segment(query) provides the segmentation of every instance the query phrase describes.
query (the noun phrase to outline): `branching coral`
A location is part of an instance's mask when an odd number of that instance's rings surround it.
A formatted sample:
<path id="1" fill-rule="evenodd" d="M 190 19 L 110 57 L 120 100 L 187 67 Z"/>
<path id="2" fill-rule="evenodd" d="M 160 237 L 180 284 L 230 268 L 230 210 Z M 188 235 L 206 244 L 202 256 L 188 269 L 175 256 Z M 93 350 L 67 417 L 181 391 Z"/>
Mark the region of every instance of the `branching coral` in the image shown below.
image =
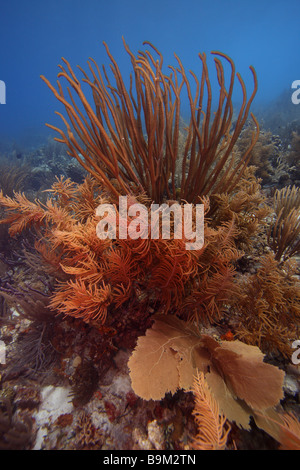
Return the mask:
<path id="1" fill-rule="evenodd" d="M 276 149 L 275 142 L 273 141 L 273 137 L 270 131 L 262 130 L 261 129 L 259 137 L 256 143 L 251 152 L 251 156 L 249 164 L 255 166 L 255 172 L 257 176 L 262 180 L 263 184 L 271 182 L 274 171 L 272 164 L 275 159 L 277 154 Z M 252 123 L 245 128 L 240 137 L 238 141 L 237 146 L 239 152 L 243 153 L 248 147 L 251 141 L 251 137 L 253 130 L 253 125 Z"/>
<path id="2" fill-rule="evenodd" d="M 300 286 L 299 282 L 295 277 L 295 267 L 293 263 L 287 262 L 282 266 L 274 259 L 274 255 L 271 253 L 261 259 L 260 267 L 255 274 L 249 275 L 241 279 L 237 286 L 235 298 L 232 298 L 234 309 L 238 314 L 239 324 L 237 331 L 238 337 L 248 344 L 258 345 L 265 352 L 274 352 L 279 351 L 286 357 L 291 357 L 291 344 L 293 340 L 297 338 L 298 327 L 300 318 Z"/>
<path id="3" fill-rule="evenodd" d="M 59 262 L 58 272 L 60 281 L 52 296 L 50 306 L 64 315 L 70 315 L 91 323 L 105 323 L 110 304 L 119 307 L 129 300 L 135 300 L 138 292 L 158 309 L 163 312 L 176 312 L 186 318 L 191 316 L 212 321 L 220 317 L 224 302 L 233 291 L 234 261 L 240 256 L 233 243 L 236 232 L 233 223 L 224 223 L 217 228 L 210 227 L 205 223 L 205 240 L 201 250 L 187 250 L 185 246 L 186 239 L 176 239 L 171 229 L 170 240 L 161 238 L 153 239 L 148 238 L 105 240 L 98 239 L 96 228 L 99 218 L 95 214 L 91 215 L 89 211 L 92 207 L 92 198 L 85 198 L 87 184 L 73 185 L 68 181 L 61 180 L 50 190 L 52 195 L 43 205 L 40 201 L 29 202 L 24 195 L 17 194 L 15 199 L 1 196 L 0 202 L 7 209 L 8 217 L 3 222 L 10 222 L 10 232 L 13 236 L 28 227 L 36 228 L 41 237 L 40 242 L 37 247 L 45 262 L 49 261 L 52 269 Z M 94 199 L 94 205 L 102 198 L 100 188 Z M 82 202 L 81 211 L 77 210 L 78 205 Z M 127 223 L 130 224 L 132 218 L 128 216 Z"/>
<path id="4" fill-rule="evenodd" d="M 25 450 L 30 449 L 34 438 L 34 435 L 32 431 L 33 426 L 30 418 L 25 417 L 23 421 L 13 416 L 13 412 L 11 403 L 9 403 L 9 399 L 4 400 L 0 398 L 0 450 Z"/>
<path id="5" fill-rule="evenodd" d="M 73 281 L 71 280 L 66 283 L 62 283 L 60 287 L 56 292 L 50 304 L 52 308 L 64 314 L 72 316 L 76 318 L 80 318 L 87 322 L 97 322 L 104 323 L 107 315 L 107 308 L 110 303 L 110 287 L 104 284 L 98 287 L 95 285 L 88 285 L 81 280 Z"/>
<path id="6" fill-rule="evenodd" d="M 268 235 L 268 242 L 275 254 L 275 259 L 279 261 L 284 261 L 293 256 L 300 253 L 300 189 L 295 186 L 291 187 L 289 186 L 276 191 L 274 195 L 273 202 L 275 214 L 275 221 L 271 224 Z"/>
<path id="7" fill-rule="evenodd" d="M 287 162 L 290 170 L 293 170 L 296 179 L 299 179 L 299 166 L 300 144 L 300 137 L 299 130 L 296 132 L 292 132 L 292 137 L 290 149 L 286 157 Z"/>
<path id="8" fill-rule="evenodd" d="M 71 379 L 72 385 L 72 401 L 75 406 L 82 406 L 88 402 L 97 388 L 99 378 L 98 375 L 97 370 L 91 361 L 82 361 L 77 367 Z"/>
<path id="9" fill-rule="evenodd" d="M 283 421 L 278 423 L 280 429 L 279 440 L 281 444 L 281 450 L 300 450 L 300 422 L 294 414 L 290 413 L 286 413 L 278 417 Z"/>
<path id="10" fill-rule="evenodd" d="M 193 388 L 193 392 L 195 396 L 195 406 L 193 412 L 198 428 L 197 434 L 193 440 L 192 447 L 193 449 L 202 450 L 224 450 L 226 446 L 227 440 L 231 427 L 226 424 L 226 417 L 220 412 L 219 407 L 212 394 L 204 378 L 204 374 L 198 372 L 194 379 Z"/>
<path id="11" fill-rule="evenodd" d="M 9 306 L 13 306 L 21 317 L 29 320 L 27 328 L 19 334 L 17 343 L 13 344 L 12 349 L 9 354 L 9 362 L 5 371 L 4 376 L 8 376 L 20 373 L 29 376 L 33 376 L 39 373 L 49 372 L 56 361 L 58 356 L 52 344 L 54 325 L 56 319 L 53 313 L 48 307 L 49 301 L 49 294 L 44 293 L 29 286 L 15 285 L 8 285 L 0 287 L 0 296 L 5 298 Z"/>
<path id="12" fill-rule="evenodd" d="M 251 166 L 246 168 L 244 175 L 240 180 L 232 194 L 224 193 L 213 196 L 217 203 L 217 208 L 214 216 L 213 223 L 217 225 L 222 221 L 233 220 L 237 229 L 237 234 L 235 238 L 236 245 L 241 249 L 249 251 L 254 241 L 266 224 L 266 217 L 270 214 L 271 210 L 267 204 L 266 199 L 261 190 L 260 179 L 255 178 L 255 167 Z"/>
<path id="13" fill-rule="evenodd" d="M 57 98 L 65 107 L 69 120 L 59 113 L 67 129 L 66 133 L 59 128 L 49 125 L 61 135 L 58 141 L 66 144 L 71 155 L 98 181 L 105 185 L 116 198 L 121 194 L 132 194 L 134 186 L 139 193 L 145 192 L 157 204 L 165 198 L 174 199 L 179 198 L 196 203 L 198 196 L 231 191 L 239 180 L 250 158 L 252 149 L 258 137 L 259 128 L 256 119 L 252 116 L 256 126 L 247 149 L 236 160 L 233 150 L 239 136 L 247 120 L 252 102 L 257 90 L 256 73 L 250 66 L 254 79 L 254 90 L 247 102 L 245 83 L 238 73 L 237 77 L 242 89 L 243 101 L 231 134 L 233 110 L 232 99 L 235 77 L 235 67 L 233 61 L 223 53 L 213 52 L 220 90 L 218 103 L 213 118 L 212 95 L 207 63 L 205 54 L 198 54 L 202 64 L 201 80 L 191 71 L 192 76 L 196 84 L 196 93 L 192 95 L 192 87 L 180 59 L 176 56 L 178 67 L 170 66 L 171 72 L 168 76 L 163 73 L 163 57 L 154 46 L 146 42 L 158 56 L 157 61 L 148 50 L 135 57 L 124 40 L 125 48 L 131 59 L 134 77 L 130 81 L 130 91 L 127 90 L 118 66 L 105 44 L 115 82 L 111 81 L 103 66 L 103 75 L 94 59 L 89 59 L 90 78 L 80 66 L 84 81 L 91 89 L 94 101 L 93 107 L 88 101 L 80 83 L 67 60 L 63 59 L 65 66 L 60 66 L 59 79 L 65 78 L 68 84 L 69 101 L 65 96 L 62 85 L 58 79 L 58 92 L 46 78 L 41 76 Z M 181 95 L 185 86 L 190 109 L 190 121 L 187 127 L 183 156 L 179 156 L 180 125 Z M 225 85 L 225 76 L 221 58 L 230 64 L 231 70 L 229 89 Z M 176 168 L 178 160 L 182 160 L 180 186 L 176 188 Z M 71 87 L 75 93 L 75 98 L 71 92 Z"/>
<path id="14" fill-rule="evenodd" d="M 24 186 L 25 181 L 28 177 L 30 173 L 30 168 L 29 164 L 18 165 L 10 163 L 8 159 L 0 159 L 0 188 L 6 196 L 13 196 L 14 191 L 20 191 Z"/>

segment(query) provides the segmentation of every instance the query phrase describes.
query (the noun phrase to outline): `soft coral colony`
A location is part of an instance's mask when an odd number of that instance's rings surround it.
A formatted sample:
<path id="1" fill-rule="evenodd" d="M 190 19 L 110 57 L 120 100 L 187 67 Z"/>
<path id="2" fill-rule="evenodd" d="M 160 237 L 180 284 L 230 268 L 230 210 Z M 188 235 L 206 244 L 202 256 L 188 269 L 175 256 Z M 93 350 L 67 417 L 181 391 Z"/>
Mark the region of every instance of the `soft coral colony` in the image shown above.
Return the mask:
<path id="1" fill-rule="evenodd" d="M 154 367 L 143 368 L 143 361 L 151 361 L 151 341 L 144 350 L 138 343 L 130 362 L 132 382 L 137 394 L 145 375 L 152 371 L 153 393 L 149 389 L 147 398 L 161 398 L 171 387 L 158 391 L 160 374 L 175 376 L 172 392 L 179 388 L 193 390 L 197 398 L 198 448 L 224 448 L 229 429 L 221 431 L 226 419 L 216 418 L 210 407 L 215 399 L 219 402 L 213 409 L 225 413 L 229 409 L 227 418 L 246 428 L 250 416 L 254 415 L 261 426 L 268 430 L 277 422 L 274 438 L 288 440 L 287 419 L 269 413 L 282 397 L 283 372 L 276 367 L 262 362 L 263 353 L 275 351 L 288 358 L 291 342 L 296 339 L 299 316 L 299 286 L 294 278 L 293 257 L 298 250 L 293 229 L 293 246 L 289 249 L 280 227 L 288 228 L 276 220 L 268 233 L 274 242 L 250 284 L 237 276 L 237 267 L 244 254 L 255 249 L 255 237 L 266 230 L 266 219 L 271 213 L 250 163 L 253 149 L 259 137 L 259 124 L 251 113 L 253 124 L 247 148 L 239 145 L 239 139 L 246 125 L 257 88 L 256 70 L 250 67 L 255 82 L 248 100 L 244 83 L 229 56 L 213 51 L 219 94 L 215 107 L 205 53 L 200 55 L 201 78 L 192 72 L 190 81 L 180 60 L 176 55 L 177 66 L 169 66 L 168 76 L 163 70 L 163 57 L 151 43 L 143 43 L 150 47 L 135 56 L 123 41 L 132 65 L 129 90 L 125 85 L 119 68 L 106 45 L 113 81 L 104 67 L 100 69 L 92 58 L 88 63 L 90 76 L 80 67 L 83 78 L 81 83 L 65 58 L 58 74 L 57 90 L 46 78 L 42 77 L 66 111 L 67 117 L 59 113 L 67 131 L 48 125 L 61 135 L 57 140 L 67 146 L 69 155 L 77 160 L 88 173 L 81 185 L 61 176 L 53 185 L 46 201 L 30 201 L 24 194 L 16 193 L 13 198 L 1 194 L 0 201 L 7 214 L 2 222 L 8 223 L 11 236 L 35 231 L 35 249 L 57 278 L 48 306 L 54 313 L 78 319 L 100 330 L 104 326 L 113 330 L 119 346 L 128 333 L 135 338 L 146 331 L 149 339 L 151 319 L 165 331 L 164 339 L 171 334 L 173 343 L 172 355 L 164 344 L 158 343 L 162 349 L 160 369 L 156 377 Z M 95 213 L 99 204 L 110 203 L 118 209 L 118 198 L 125 195 L 131 203 L 142 202 L 150 209 L 151 203 L 203 203 L 205 208 L 204 245 L 200 250 L 187 251 L 184 239 L 99 239 L 95 231 L 99 218 Z M 202 328 L 228 320 L 230 314 L 238 341 L 219 341 L 201 334 Z M 217 421 L 221 444 L 201 430 L 201 423 Z M 236 77 L 242 93 L 242 105 L 235 115 L 232 99 Z M 190 120 L 184 124 L 181 118 L 182 93 L 188 97 Z M 232 405 L 225 404 L 219 396 L 225 389 L 230 392 Z M 229 86 L 225 85 L 224 61 L 230 65 Z M 187 343 L 178 342 L 171 331 L 181 331 Z M 266 386 L 265 375 L 269 380 L 267 396 L 263 399 L 259 389 Z M 93 104 L 88 101 L 83 85 L 91 89 Z M 282 253 L 292 253 L 286 259 L 279 259 L 278 242 Z M 243 387 L 243 369 L 248 372 L 246 391 Z M 186 366 L 185 372 L 179 372 L 178 356 Z M 197 333 L 186 333 L 193 323 Z M 62 85 L 63 79 L 67 82 L 67 92 Z M 215 397 L 210 399 L 208 385 Z M 295 202 L 294 212 L 300 208 Z M 186 378 L 182 383 L 180 373 Z"/>

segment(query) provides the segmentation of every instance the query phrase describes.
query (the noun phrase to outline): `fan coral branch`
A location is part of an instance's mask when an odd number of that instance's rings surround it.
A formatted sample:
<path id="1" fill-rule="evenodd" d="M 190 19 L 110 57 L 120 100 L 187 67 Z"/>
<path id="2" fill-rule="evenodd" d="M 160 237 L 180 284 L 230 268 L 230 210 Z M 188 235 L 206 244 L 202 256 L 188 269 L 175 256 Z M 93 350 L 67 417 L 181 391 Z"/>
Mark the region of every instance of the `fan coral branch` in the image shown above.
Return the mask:
<path id="1" fill-rule="evenodd" d="M 85 321 L 99 321 L 100 323 L 104 323 L 107 315 L 107 309 L 111 300 L 111 292 L 110 287 L 102 283 L 102 286 L 98 287 L 95 284 L 87 285 L 82 281 L 79 280 L 75 281 L 70 280 L 67 284 L 63 283 L 61 289 L 57 289 L 50 302 L 50 307 L 64 314 L 83 319 Z"/>
<path id="2" fill-rule="evenodd" d="M 267 413 L 261 413 L 256 411 L 256 419 L 260 428 L 265 421 L 266 425 L 265 425 L 267 432 L 269 432 L 281 445 L 279 450 L 300 450 L 300 424 L 299 420 L 295 414 L 291 412 L 276 413 L 271 416 Z"/>
<path id="3" fill-rule="evenodd" d="M 227 423 L 227 429 L 225 428 L 226 418 L 223 414 L 220 413 L 218 404 L 213 397 L 205 380 L 203 373 L 198 371 L 194 379 L 193 390 L 195 397 L 195 406 L 193 412 L 198 429 L 198 432 L 196 436 L 193 440 L 193 448 L 199 450 L 224 450 L 227 442 L 228 435 L 231 429 L 230 425 Z"/>
<path id="4" fill-rule="evenodd" d="M 283 424 L 279 424 L 281 429 L 280 437 L 280 441 L 282 445 L 280 449 L 287 450 L 300 450 L 300 422 L 294 414 L 290 413 L 285 413 L 279 417 L 283 420 Z"/>
<path id="5" fill-rule="evenodd" d="M 36 223 L 41 223 L 45 217 L 46 213 L 45 212 L 39 203 L 29 201 L 23 193 L 14 193 L 14 199 L 7 196 L 4 196 L 2 191 L 0 191 L 0 204 L 10 213 L 6 219 L 1 220 L 1 224 L 5 223 L 9 224 L 9 232 L 11 236 L 18 234 L 26 228 Z"/>

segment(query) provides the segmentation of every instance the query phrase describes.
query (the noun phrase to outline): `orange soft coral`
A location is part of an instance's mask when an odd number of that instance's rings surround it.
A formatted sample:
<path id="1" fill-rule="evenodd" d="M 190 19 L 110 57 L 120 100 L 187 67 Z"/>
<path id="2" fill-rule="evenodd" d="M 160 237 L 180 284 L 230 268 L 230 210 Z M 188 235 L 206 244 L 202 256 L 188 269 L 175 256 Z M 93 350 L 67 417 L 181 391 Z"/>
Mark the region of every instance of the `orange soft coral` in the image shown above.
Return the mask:
<path id="1" fill-rule="evenodd" d="M 185 239 L 176 239 L 171 226 L 171 240 L 161 238 L 153 239 L 149 238 L 102 240 L 97 237 L 96 227 L 100 217 L 95 216 L 97 203 L 104 197 L 100 187 L 89 177 L 82 185 L 76 185 L 68 180 L 61 179 L 55 182 L 50 192 L 51 196 L 43 205 L 40 201 L 31 202 L 22 195 L 18 195 L 13 199 L 1 197 L 0 202 L 8 212 L 7 222 L 11 223 L 13 235 L 28 226 L 37 228 L 39 240 L 36 247 L 45 263 L 50 263 L 52 269 L 57 268 L 57 276 L 60 282 L 52 295 L 51 307 L 66 315 L 82 319 L 86 322 L 102 323 L 106 320 L 110 304 L 119 308 L 127 302 L 136 302 L 137 298 L 148 302 L 164 313 L 176 313 L 186 318 L 196 317 L 212 321 L 220 317 L 223 305 L 233 289 L 234 262 L 239 255 L 234 246 L 235 227 L 231 222 L 212 229 L 205 223 L 205 242 L 201 250 L 186 250 Z M 128 216 L 127 225 L 133 219 Z M 210 204 L 206 201 L 206 210 Z"/>

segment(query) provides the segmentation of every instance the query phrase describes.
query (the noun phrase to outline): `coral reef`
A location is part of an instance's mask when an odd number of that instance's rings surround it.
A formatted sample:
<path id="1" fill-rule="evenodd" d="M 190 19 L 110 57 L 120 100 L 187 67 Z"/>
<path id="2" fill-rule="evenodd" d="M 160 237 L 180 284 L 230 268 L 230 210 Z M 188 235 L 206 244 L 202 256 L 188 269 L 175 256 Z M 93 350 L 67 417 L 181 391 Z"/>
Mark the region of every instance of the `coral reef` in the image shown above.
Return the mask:
<path id="1" fill-rule="evenodd" d="M 1 337 L 6 347 L 6 363 L 0 365 L 0 447 L 16 449 L 188 450 L 252 448 L 299 449 L 299 366 L 291 365 L 292 343 L 299 338 L 299 192 L 296 175 L 299 138 L 295 128 L 291 139 L 291 127 L 279 136 L 266 127 L 259 133 L 259 123 L 249 111 L 258 86 L 253 67 L 254 88 L 248 100 L 243 79 L 237 74 L 243 100 L 239 110 L 234 110 L 232 99 L 235 82 L 235 67 L 229 56 L 213 52 L 219 88 L 215 109 L 206 55 L 199 54 L 202 70 L 200 79 L 190 73 L 197 87 L 189 80 L 180 59 L 164 73 L 162 54 L 149 43 L 144 43 L 149 48 L 135 56 L 123 41 L 134 71 L 128 91 L 117 64 L 106 46 L 113 78 L 92 59 L 89 63 L 91 78 L 82 68 L 83 84 L 65 59 L 58 75 L 58 90 L 42 77 L 68 114 L 61 115 L 67 131 L 51 126 L 60 136 L 57 143 L 46 143 L 42 149 L 21 159 L 25 166 L 13 167 L 2 177 L 0 200 L 3 233 L 0 272 L 1 318 Z M 171 212 L 169 238 L 163 236 L 151 237 L 150 226 L 142 227 L 136 213 L 120 217 L 119 196 L 125 196 L 130 209 L 140 202 L 150 218 L 152 203 L 164 204 Z M 183 208 L 188 202 L 195 225 L 197 204 L 202 204 L 204 212 L 204 242 L 199 250 L 187 250 L 188 234 L 178 237 L 174 207 Z M 96 208 L 105 204 L 114 207 L 117 217 L 115 238 L 99 237 L 98 225 L 103 219 Z M 190 116 L 186 123 L 181 118 L 182 93 L 187 93 Z M 122 230 L 135 226 L 138 237 L 119 237 Z M 229 84 L 225 79 L 224 63 L 229 66 Z M 65 95 L 62 84 L 66 80 L 70 92 Z M 92 103 L 87 97 L 91 91 Z"/>

